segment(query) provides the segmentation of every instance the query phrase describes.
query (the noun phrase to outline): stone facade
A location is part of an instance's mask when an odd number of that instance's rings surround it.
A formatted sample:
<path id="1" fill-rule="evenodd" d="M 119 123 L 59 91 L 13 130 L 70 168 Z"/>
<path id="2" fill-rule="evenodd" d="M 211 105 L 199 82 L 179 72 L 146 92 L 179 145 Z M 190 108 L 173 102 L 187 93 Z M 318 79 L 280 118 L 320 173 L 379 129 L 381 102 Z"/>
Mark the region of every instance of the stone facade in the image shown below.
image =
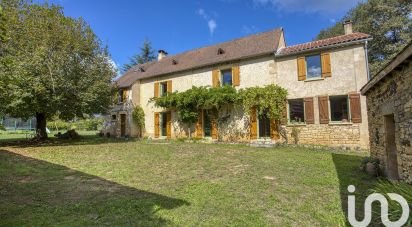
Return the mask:
<path id="1" fill-rule="evenodd" d="M 313 96 L 314 102 L 314 124 L 300 125 L 287 125 L 283 127 L 289 135 L 289 143 L 294 142 L 290 135 L 293 127 L 300 127 L 299 142 L 306 144 L 316 144 L 332 146 L 343 146 L 355 149 L 368 149 L 369 134 L 368 129 L 365 97 L 360 98 L 362 122 L 358 123 L 347 122 L 339 123 L 320 124 L 317 97 L 327 95 L 347 95 L 351 93 L 359 93 L 362 86 L 367 80 L 367 67 L 364 43 L 360 42 L 342 46 L 337 46 L 324 50 L 330 53 L 332 77 L 314 80 L 298 81 L 297 74 L 297 59 L 298 55 L 278 56 L 273 53 L 269 55 L 260 56 L 212 65 L 190 70 L 137 80 L 131 88 L 129 95 L 134 104 L 142 107 L 145 113 L 145 123 L 144 136 L 155 138 L 155 120 L 154 113 L 164 111 L 154 106 L 150 99 L 154 97 L 155 83 L 171 81 L 173 91 L 184 91 L 194 86 L 212 86 L 212 70 L 219 70 L 230 69 L 234 65 L 239 66 L 240 76 L 240 86 L 236 86 L 237 89 L 275 84 L 287 89 L 289 93 L 288 99 L 299 99 Z M 219 116 L 225 116 L 225 121 L 218 125 L 219 140 L 226 141 L 250 141 L 249 132 L 249 118 L 241 108 L 224 108 L 220 111 Z M 187 137 L 189 132 L 188 127 L 180 122 L 176 113 L 172 111 L 171 116 L 171 138 Z M 278 48 L 284 48 L 285 44 L 282 33 Z M 320 50 L 314 50 L 303 54 L 320 54 Z M 195 132 L 194 125 L 189 131 Z M 278 140 L 273 142 L 282 142 Z"/>
<path id="2" fill-rule="evenodd" d="M 390 72 L 383 78 L 366 92 L 368 108 L 370 136 L 371 156 L 379 159 L 381 168 L 384 174 L 388 175 L 389 168 L 388 166 L 390 158 L 388 154 L 388 150 L 391 142 L 388 138 L 388 129 L 386 125 L 387 117 L 393 117 L 395 126 L 394 128 L 395 136 L 394 136 L 397 154 L 397 171 L 400 178 L 407 182 L 412 183 L 412 93 L 412 65 L 410 63 L 400 67 L 396 68 Z"/>

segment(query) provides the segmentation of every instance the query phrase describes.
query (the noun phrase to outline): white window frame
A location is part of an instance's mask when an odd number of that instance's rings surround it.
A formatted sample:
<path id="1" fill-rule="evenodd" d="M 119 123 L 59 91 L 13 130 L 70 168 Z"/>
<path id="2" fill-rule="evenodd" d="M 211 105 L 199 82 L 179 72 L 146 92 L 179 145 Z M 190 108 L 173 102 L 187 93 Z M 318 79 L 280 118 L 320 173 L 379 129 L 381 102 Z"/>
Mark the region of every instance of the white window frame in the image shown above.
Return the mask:
<path id="1" fill-rule="evenodd" d="M 317 80 L 322 79 L 322 58 L 320 53 L 314 53 L 316 54 L 305 55 L 305 64 L 306 76 L 306 80 Z M 309 78 L 308 75 L 308 68 L 307 57 L 311 57 L 312 56 L 319 56 L 320 60 L 320 64 L 321 72 L 319 76 L 315 77 L 313 77 Z"/>
<path id="2" fill-rule="evenodd" d="M 287 102 L 288 100 L 287 107 L 287 116 L 288 124 L 293 125 L 306 125 L 306 112 L 304 98 L 296 98 L 294 99 L 288 99 Z M 303 116 L 304 114 L 303 122 L 299 122 L 293 123 L 291 122 L 290 113 L 290 103 L 289 101 L 291 100 L 302 100 L 303 108 Z"/>
<path id="3" fill-rule="evenodd" d="M 328 96 L 328 103 L 329 121 L 331 123 L 350 123 L 352 122 L 351 115 L 350 102 L 349 95 L 330 95 L 332 96 Z M 343 121 L 332 121 L 331 101 L 331 97 L 346 97 L 347 101 L 348 120 L 347 122 Z"/>
<path id="4" fill-rule="evenodd" d="M 223 78 L 224 76 L 223 71 L 230 71 L 231 75 L 231 82 L 230 86 L 233 86 L 233 73 L 232 68 L 223 68 L 225 69 L 221 69 L 220 72 L 220 86 L 224 86 L 223 83 Z"/>

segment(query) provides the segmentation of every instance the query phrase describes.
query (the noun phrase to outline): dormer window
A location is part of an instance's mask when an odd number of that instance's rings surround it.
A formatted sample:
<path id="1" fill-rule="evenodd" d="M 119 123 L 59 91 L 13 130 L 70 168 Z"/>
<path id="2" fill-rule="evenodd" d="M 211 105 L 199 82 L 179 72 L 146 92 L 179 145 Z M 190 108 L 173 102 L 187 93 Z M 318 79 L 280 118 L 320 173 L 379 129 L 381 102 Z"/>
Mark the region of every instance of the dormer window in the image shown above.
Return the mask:
<path id="1" fill-rule="evenodd" d="M 173 65 L 177 65 L 178 64 L 177 60 L 173 59 L 172 62 Z"/>
<path id="2" fill-rule="evenodd" d="M 145 71 L 143 67 L 139 67 L 139 71 L 141 72 L 145 72 Z"/>
<path id="3" fill-rule="evenodd" d="M 222 48 L 218 48 L 217 54 L 220 55 L 224 54 L 224 50 Z"/>

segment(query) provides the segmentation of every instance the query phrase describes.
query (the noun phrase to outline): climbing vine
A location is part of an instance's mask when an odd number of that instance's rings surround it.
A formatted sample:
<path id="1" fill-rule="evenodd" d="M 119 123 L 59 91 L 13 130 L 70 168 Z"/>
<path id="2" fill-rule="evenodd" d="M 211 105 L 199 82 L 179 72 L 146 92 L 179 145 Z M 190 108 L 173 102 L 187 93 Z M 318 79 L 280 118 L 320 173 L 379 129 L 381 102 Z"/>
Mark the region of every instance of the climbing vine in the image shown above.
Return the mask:
<path id="1" fill-rule="evenodd" d="M 268 85 L 264 87 L 254 87 L 242 89 L 238 91 L 234 88 L 230 86 L 216 87 L 207 87 L 203 86 L 199 87 L 194 86 L 190 89 L 183 92 L 174 92 L 162 97 L 153 97 L 150 102 L 154 102 L 155 106 L 171 110 L 175 110 L 178 114 L 180 120 L 184 123 L 188 124 L 190 129 L 192 124 L 197 123 L 199 112 L 202 109 L 209 109 L 217 118 L 220 107 L 231 105 L 238 105 L 242 106 L 245 112 L 250 113 L 251 109 L 256 109 L 259 114 L 265 114 L 270 118 L 279 120 L 281 119 L 286 108 L 286 102 L 287 90 L 276 85 Z"/>
<path id="2" fill-rule="evenodd" d="M 273 119 L 280 120 L 282 117 L 286 108 L 287 90 L 277 85 L 268 85 L 264 87 L 252 87 L 239 90 L 239 102 L 243 107 L 244 111 L 249 113 L 254 109 L 256 109 L 259 115 L 266 114 L 267 117 Z"/>
<path id="3" fill-rule="evenodd" d="M 145 126 L 145 114 L 142 107 L 140 106 L 135 106 L 132 112 L 132 117 L 133 121 L 139 129 L 140 133 L 140 136 L 142 131 Z"/>

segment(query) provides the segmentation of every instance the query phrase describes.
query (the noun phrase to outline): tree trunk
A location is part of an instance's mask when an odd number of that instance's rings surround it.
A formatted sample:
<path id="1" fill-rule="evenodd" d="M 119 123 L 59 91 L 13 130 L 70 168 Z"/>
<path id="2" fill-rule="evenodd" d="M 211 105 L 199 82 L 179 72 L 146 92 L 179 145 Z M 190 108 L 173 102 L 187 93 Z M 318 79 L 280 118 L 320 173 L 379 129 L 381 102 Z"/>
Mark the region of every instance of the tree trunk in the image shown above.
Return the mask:
<path id="1" fill-rule="evenodd" d="M 36 138 L 40 140 L 44 140 L 48 138 L 48 136 L 46 130 L 46 117 L 44 113 L 36 113 L 36 122 L 37 120 L 36 129 Z"/>

